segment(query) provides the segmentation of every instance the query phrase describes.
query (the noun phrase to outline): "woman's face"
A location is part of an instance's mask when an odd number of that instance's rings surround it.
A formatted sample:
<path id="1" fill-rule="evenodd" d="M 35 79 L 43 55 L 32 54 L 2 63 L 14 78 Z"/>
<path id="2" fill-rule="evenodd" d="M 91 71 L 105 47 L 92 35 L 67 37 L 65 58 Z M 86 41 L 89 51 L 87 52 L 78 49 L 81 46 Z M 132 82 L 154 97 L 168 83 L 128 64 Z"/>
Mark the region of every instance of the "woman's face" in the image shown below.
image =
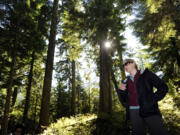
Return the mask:
<path id="1" fill-rule="evenodd" d="M 125 71 L 129 73 L 133 70 L 135 69 L 135 63 L 133 62 L 134 63 L 129 63 L 125 66 L 124 67 Z"/>

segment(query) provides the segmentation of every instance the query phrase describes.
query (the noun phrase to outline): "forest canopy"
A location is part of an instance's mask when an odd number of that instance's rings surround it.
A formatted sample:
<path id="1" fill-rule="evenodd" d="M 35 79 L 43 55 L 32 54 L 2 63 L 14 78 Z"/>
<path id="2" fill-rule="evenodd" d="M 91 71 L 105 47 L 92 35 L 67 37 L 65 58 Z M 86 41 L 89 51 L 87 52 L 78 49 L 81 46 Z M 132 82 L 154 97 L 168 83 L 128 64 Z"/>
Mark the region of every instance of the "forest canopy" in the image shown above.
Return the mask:
<path id="1" fill-rule="evenodd" d="M 168 88 L 168 92 L 164 98 L 158 103 L 166 129 L 168 130 L 169 135 L 176 135 L 180 134 L 180 0 L 74 0 L 2 0 L 0 3 L 0 126 L 0 133 L 4 135 L 14 132 L 16 125 L 22 125 L 25 130 L 25 134 L 41 134 L 70 135 L 74 134 L 115 135 L 120 134 L 125 135 L 132 132 L 131 125 L 126 122 L 126 112 L 124 107 L 118 94 L 118 90 L 121 83 L 128 75 L 123 66 L 123 60 L 130 58 L 135 60 L 139 71 L 147 69 L 153 72 L 167 84 Z M 136 42 L 131 38 L 135 38 Z"/>

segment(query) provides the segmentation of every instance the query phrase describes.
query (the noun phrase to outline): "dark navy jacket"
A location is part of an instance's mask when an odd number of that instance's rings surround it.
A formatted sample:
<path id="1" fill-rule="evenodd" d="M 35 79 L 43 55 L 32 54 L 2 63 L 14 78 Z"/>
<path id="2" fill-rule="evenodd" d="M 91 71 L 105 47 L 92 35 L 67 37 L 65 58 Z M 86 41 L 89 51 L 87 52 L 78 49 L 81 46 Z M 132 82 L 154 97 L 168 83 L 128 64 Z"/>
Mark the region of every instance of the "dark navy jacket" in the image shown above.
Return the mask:
<path id="1" fill-rule="evenodd" d="M 136 83 L 136 85 L 138 93 L 138 101 L 140 106 L 139 115 L 142 117 L 146 117 L 154 115 L 160 115 L 161 117 L 161 114 L 158 107 L 158 103 L 157 102 L 164 98 L 164 97 L 168 91 L 168 86 L 155 74 L 150 71 L 146 68 L 145 70 L 140 72 L 141 73 Z M 127 89 L 124 91 L 119 89 L 118 91 L 118 95 L 123 106 L 126 107 L 126 120 L 129 120 L 129 110 L 128 89 Z M 155 92 L 153 91 L 153 87 L 157 88 L 157 91 Z M 128 88 L 128 87 L 129 86 L 125 87 Z"/>

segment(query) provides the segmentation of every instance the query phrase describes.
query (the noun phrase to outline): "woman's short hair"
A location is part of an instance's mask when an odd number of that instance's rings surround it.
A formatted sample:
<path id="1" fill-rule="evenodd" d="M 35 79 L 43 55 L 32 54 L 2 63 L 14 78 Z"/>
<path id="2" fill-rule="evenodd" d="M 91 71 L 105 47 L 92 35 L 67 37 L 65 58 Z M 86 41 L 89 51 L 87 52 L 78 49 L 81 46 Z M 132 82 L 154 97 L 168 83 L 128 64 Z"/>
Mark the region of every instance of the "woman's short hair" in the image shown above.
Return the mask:
<path id="1" fill-rule="evenodd" d="M 124 59 L 123 62 L 123 68 L 125 64 L 128 63 L 135 63 L 135 68 L 138 69 L 136 62 L 132 59 L 128 58 L 126 59 Z"/>

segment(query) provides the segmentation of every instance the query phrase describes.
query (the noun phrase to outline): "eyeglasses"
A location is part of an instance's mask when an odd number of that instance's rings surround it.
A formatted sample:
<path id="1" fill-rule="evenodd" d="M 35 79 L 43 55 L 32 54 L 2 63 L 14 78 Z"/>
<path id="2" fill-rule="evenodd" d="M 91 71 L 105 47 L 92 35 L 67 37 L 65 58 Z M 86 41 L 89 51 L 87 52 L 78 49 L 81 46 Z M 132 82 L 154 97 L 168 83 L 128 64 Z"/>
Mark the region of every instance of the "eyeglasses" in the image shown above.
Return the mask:
<path id="1" fill-rule="evenodd" d="M 129 64 L 134 62 L 127 61 L 129 62 L 127 62 L 123 64 L 123 68 Z"/>

